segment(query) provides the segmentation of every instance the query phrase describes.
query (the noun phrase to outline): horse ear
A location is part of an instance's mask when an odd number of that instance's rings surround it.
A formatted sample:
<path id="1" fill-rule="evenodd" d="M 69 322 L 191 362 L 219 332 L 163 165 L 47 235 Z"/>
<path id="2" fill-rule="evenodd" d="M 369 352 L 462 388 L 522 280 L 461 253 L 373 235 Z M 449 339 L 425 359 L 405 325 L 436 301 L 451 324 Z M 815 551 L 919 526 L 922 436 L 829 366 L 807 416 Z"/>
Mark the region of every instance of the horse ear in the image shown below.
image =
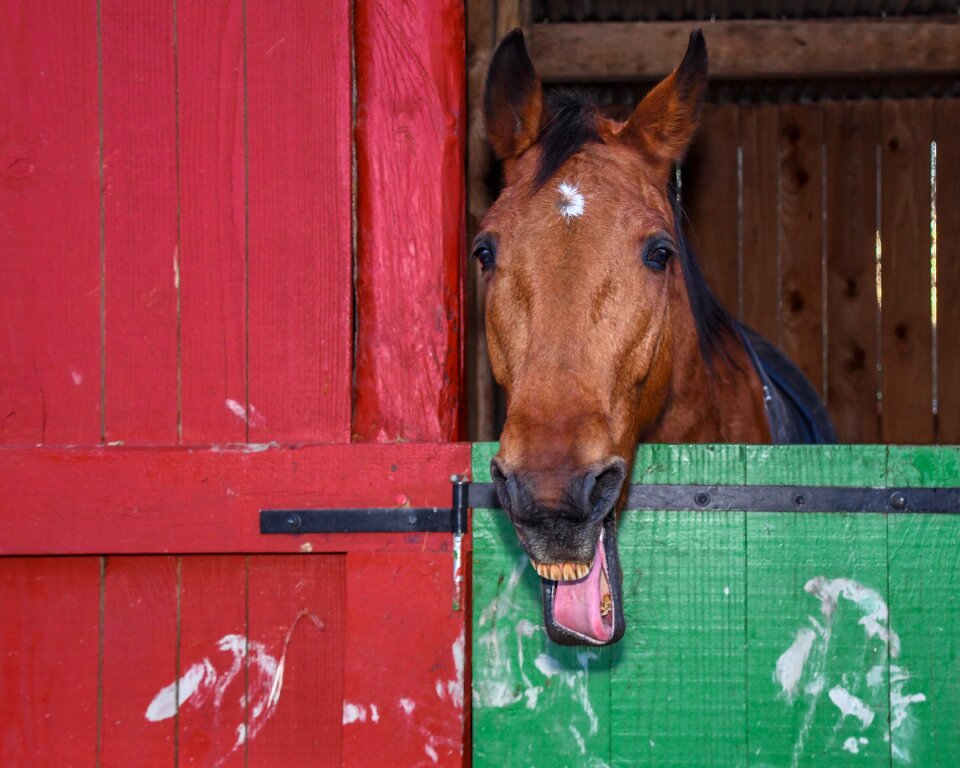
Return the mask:
<path id="1" fill-rule="evenodd" d="M 489 140 L 497 156 L 502 160 L 516 157 L 535 142 L 539 133 L 543 104 L 541 83 L 527 52 L 522 31 L 518 27 L 504 37 L 494 53 L 488 73 L 484 98 L 484 112 Z"/>
<path id="2" fill-rule="evenodd" d="M 690 34 L 687 50 L 681 63 L 673 72 L 645 96 L 621 131 L 621 137 L 639 146 L 644 152 L 667 163 L 680 162 L 694 135 L 699 122 L 700 109 L 707 82 L 708 57 L 705 41 L 701 30 L 697 29 Z"/>

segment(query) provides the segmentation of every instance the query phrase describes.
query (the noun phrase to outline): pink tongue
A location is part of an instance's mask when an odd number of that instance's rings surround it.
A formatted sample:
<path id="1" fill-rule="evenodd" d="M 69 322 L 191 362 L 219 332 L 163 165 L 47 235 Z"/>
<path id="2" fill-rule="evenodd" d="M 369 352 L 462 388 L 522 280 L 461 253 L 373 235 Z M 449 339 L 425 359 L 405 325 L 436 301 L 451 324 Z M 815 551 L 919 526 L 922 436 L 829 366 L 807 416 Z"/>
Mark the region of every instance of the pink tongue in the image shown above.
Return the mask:
<path id="1" fill-rule="evenodd" d="M 601 616 L 601 571 L 608 572 L 602 534 L 597 547 L 598 552 L 593 561 L 589 574 L 583 580 L 568 582 L 557 582 L 553 605 L 555 621 L 564 627 L 599 642 L 605 642 L 611 638 L 614 630 L 612 609 L 606 616 Z"/>

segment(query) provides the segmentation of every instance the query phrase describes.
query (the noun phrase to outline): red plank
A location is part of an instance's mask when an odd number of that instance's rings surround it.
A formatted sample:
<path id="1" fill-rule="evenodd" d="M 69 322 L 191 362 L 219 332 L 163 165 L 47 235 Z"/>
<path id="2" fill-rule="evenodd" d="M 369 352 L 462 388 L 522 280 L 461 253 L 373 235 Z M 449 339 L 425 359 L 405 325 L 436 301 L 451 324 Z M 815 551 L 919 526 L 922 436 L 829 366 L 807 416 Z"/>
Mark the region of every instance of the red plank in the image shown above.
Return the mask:
<path id="1" fill-rule="evenodd" d="M 884 442 L 924 444 L 934 440 L 932 364 L 931 283 L 930 265 L 931 227 L 930 147 L 932 138 L 932 100 L 902 100 L 883 100 L 881 107 L 881 212 L 880 216 L 882 284 L 881 324 L 882 436 Z"/>
<path id="2" fill-rule="evenodd" d="M 108 557 L 106 563 L 104 592 L 101 745 L 98 765 L 108 768 L 125 768 L 131 765 L 171 765 L 174 761 L 175 718 L 170 715 L 176 706 L 172 690 L 163 691 L 176 679 L 177 563 L 175 557 Z"/>
<path id="3" fill-rule="evenodd" d="M 139 443 L 176 442 L 178 418 L 177 387 L 177 297 L 176 278 L 177 216 L 175 74 L 171 2 L 157 0 L 102 0 L 104 192 L 106 363 L 106 440 Z"/>
<path id="4" fill-rule="evenodd" d="M 780 109 L 779 125 L 780 167 L 780 250 L 782 343 L 780 348 L 798 364 L 816 391 L 823 392 L 823 343 L 824 323 L 822 294 L 823 290 L 823 182 L 822 163 L 823 127 L 821 107 L 817 105 L 782 105 Z"/>
<path id="5" fill-rule="evenodd" d="M 96 442 L 100 436 L 100 205 L 97 73 L 96 3 L 92 0 L 64 3 L 31 0 L 0 5 L 0 162 L 0 251 L 3 255 L 3 279 L 0 283 L 0 443 L 53 444 Z"/>
<path id="6" fill-rule="evenodd" d="M 0 605 L 4 606 L 0 632 L 0 697 L 6 703 L 0 725 L 0 765 L 38 768 L 93 765 L 96 757 L 97 713 L 97 675 L 100 575 L 99 558 L 0 558 Z"/>
<path id="7" fill-rule="evenodd" d="M 876 100 L 824 103 L 827 159 L 827 280 L 828 344 L 827 403 L 840 440 L 855 443 L 875 443 L 881 440 L 877 397 L 879 386 L 877 363 L 878 314 L 876 296 L 877 172 L 877 150 L 879 115 Z"/>
<path id="8" fill-rule="evenodd" d="M 248 402 L 241 404 L 249 415 L 249 435 L 252 440 L 309 441 L 345 441 L 349 440 L 351 400 L 351 42 L 350 3 L 304 3 L 297 0 L 248 0 L 246 7 L 246 56 L 248 135 L 249 311 Z"/>
<path id="9" fill-rule="evenodd" d="M 344 645 L 345 556 L 340 555 L 307 555 L 279 557 L 264 556 L 251 558 L 249 569 L 249 608 L 248 635 L 251 646 L 259 642 L 276 661 L 276 670 L 271 673 L 269 664 L 256 664 L 252 654 L 249 669 L 249 701 L 250 705 L 248 759 L 250 765 L 282 765 L 286 768 L 340 768 Z"/>
<path id="10" fill-rule="evenodd" d="M 355 440 L 457 440 L 460 402 L 461 354 L 460 268 L 463 258 L 465 93 L 463 4 L 457 0 L 419 0 L 401 5 L 381 0 L 363 0 L 356 5 L 358 228 L 356 409 L 353 430 Z"/>
<path id="11" fill-rule="evenodd" d="M 239 735 L 246 725 L 248 710 L 244 703 L 246 676 L 244 658 L 247 646 L 246 619 L 246 558 L 241 556 L 187 556 L 180 559 L 180 606 L 179 659 L 180 703 L 178 711 L 178 764 L 184 766 L 218 766 L 222 768 L 239 768 L 244 765 L 245 742 Z"/>
<path id="12" fill-rule="evenodd" d="M 937 144 L 937 253 L 938 262 L 937 287 L 938 416 L 937 425 L 937 441 L 942 444 L 960 444 L 960 367 L 956 360 L 956 352 L 960 345 L 960 229 L 960 99 L 939 99 L 934 104 L 935 137 Z"/>
<path id="13" fill-rule="evenodd" d="M 180 190 L 180 240 L 179 251 L 181 358 L 182 440 L 187 443 L 246 441 L 246 425 L 242 410 L 246 402 L 245 333 L 245 206 L 243 91 L 243 28 L 242 3 L 235 0 L 177 0 L 177 60 Z"/>
<path id="14" fill-rule="evenodd" d="M 743 321 L 774 343 L 780 344 L 780 293 L 778 283 L 780 271 L 778 214 L 779 202 L 779 185 L 778 106 L 773 104 L 745 105 L 740 107 L 741 121 L 743 220 L 743 265 L 742 269 Z"/>
<path id="15" fill-rule="evenodd" d="M 406 554 L 352 553 L 348 555 L 346 635 L 349 639 L 344 668 L 344 765 L 370 766 L 417 765 L 461 766 L 463 761 L 464 636 L 466 611 L 452 611 L 452 566 L 450 554 Z"/>
<path id="16" fill-rule="evenodd" d="M 315 446 L 290 449 L 262 446 L 215 449 L 160 448 L 0 449 L 0 554 L 136 552 L 298 552 L 302 546 L 316 551 L 449 549 L 450 536 L 442 534 L 357 534 L 289 536 L 259 534 L 259 509 L 269 507 L 449 506 L 451 473 L 465 474 L 470 464 L 470 444 L 360 445 L 348 446 Z"/>

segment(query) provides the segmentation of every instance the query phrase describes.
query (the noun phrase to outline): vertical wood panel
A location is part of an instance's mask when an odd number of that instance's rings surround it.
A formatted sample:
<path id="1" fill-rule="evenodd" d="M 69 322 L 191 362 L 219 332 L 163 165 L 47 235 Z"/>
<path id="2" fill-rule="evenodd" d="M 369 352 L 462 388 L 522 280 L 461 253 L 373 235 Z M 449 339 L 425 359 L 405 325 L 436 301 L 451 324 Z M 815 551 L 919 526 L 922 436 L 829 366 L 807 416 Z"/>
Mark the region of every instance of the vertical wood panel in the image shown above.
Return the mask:
<path id="1" fill-rule="evenodd" d="M 780 107 L 779 130 L 780 162 L 780 204 L 781 316 L 782 320 L 781 349 L 800 367 L 817 392 L 822 392 L 823 374 L 823 323 L 822 278 L 823 230 L 822 158 L 823 130 L 820 105 L 784 105 Z"/>
<path id="2" fill-rule="evenodd" d="M 885 100 L 881 105 L 881 189 L 882 293 L 881 319 L 882 389 L 882 438 L 887 443 L 928 443 L 934 439 L 934 423 L 932 409 L 932 356 L 930 246 L 930 144 L 932 137 L 932 102 L 928 100 Z"/>
<path id="3" fill-rule="evenodd" d="M 881 438 L 878 409 L 876 266 L 878 104 L 873 101 L 830 102 L 823 105 L 827 156 L 827 311 L 828 324 L 827 375 L 828 384 L 827 403 L 840 441 L 856 443 L 875 443 Z"/>
<path id="4" fill-rule="evenodd" d="M 463 9 L 462 2 L 425 0 L 400 6 L 375 0 L 365 0 L 357 4 L 357 148 L 358 190 L 357 359 L 354 437 L 364 440 L 455 440 L 459 432 L 460 354 L 461 345 L 460 270 L 463 254 L 463 175 L 465 119 Z"/>
<path id="5" fill-rule="evenodd" d="M 171 3 L 167 0 L 102 0 L 105 234 L 106 402 L 106 439 L 137 443 L 176 442 L 178 420 L 177 381 L 178 377 L 176 260 L 177 234 L 176 126 L 175 70 Z"/>
<path id="6" fill-rule="evenodd" d="M 243 654 L 248 644 L 246 621 L 246 558 L 242 556 L 182 556 L 180 571 L 180 622 L 178 660 L 181 693 L 177 719 L 178 766 L 217 766 L 221 768 L 239 768 L 245 764 L 246 740 L 240 738 L 241 729 L 246 734 L 252 709 L 262 702 L 262 691 L 254 688 L 246 705 L 248 672 Z M 254 646 L 248 656 L 255 662 L 261 658 Z M 199 683 L 194 690 L 193 681 L 198 679 Z M 254 662 L 251 669 L 260 672 Z"/>
<path id="7" fill-rule="evenodd" d="M 746 520 L 746 589 L 748 650 L 747 667 L 748 714 L 747 723 L 750 763 L 760 765 L 829 766 L 890 766 L 887 685 L 888 647 L 865 632 L 864 616 L 881 613 L 877 600 L 884 600 L 887 587 L 887 521 L 882 515 L 807 513 L 749 513 Z M 885 447 L 793 446 L 747 448 L 747 482 L 752 484 L 881 485 L 885 478 Z M 868 723 L 842 715 L 829 694 L 838 686 L 870 707 L 873 714 Z M 851 737 L 856 742 L 856 755 L 843 747 Z"/>
<path id="8" fill-rule="evenodd" d="M 100 577 L 99 558 L 0 558 L 0 603 L 4 607 L 0 628 L 0 696 L 5 703 L 0 728 L 0 764 L 11 767 L 52 768 L 93 765 L 96 758 L 97 718 L 97 674 Z"/>
<path id="9" fill-rule="evenodd" d="M 345 3 L 302 3 L 291 0 L 248 0 L 246 7 L 246 58 L 248 134 L 248 300 L 249 306 L 248 403 L 241 403 L 247 414 L 251 441 L 346 441 L 349 437 L 351 402 L 351 49 L 350 6 Z"/>
<path id="10" fill-rule="evenodd" d="M 260 689 L 278 695 L 274 714 L 248 742 L 248 761 L 250 765 L 283 765 L 292 768 L 340 768 L 342 751 L 345 568 L 345 557 L 338 555 L 305 555 L 297 556 L 251 558 L 248 575 L 249 593 L 248 636 L 251 642 L 263 643 L 283 666 L 282 681 Z M 252 691 L 261 683 L 251 664 L 250 685 Z M 253 724 L 253 704 L 251 700 L 251 732 Z"/>
<path id="11" fill-rule="evenodd" d="M 238 0 L 177 0 L 178 135 L 180 179 L 180 219 L 179 264 L 180 291 L 182 440 L 188 443 L 241 442 L 246 439 L 246 419 L 235 411 L 246 404 L 245 207 L 243 45 L 243 4 Z"/>
<path id="12" fill-rule="evenodd" d="M 937 323 L 938 387 L 937 441 L 946 444 L 960 444 L 960 362 L 957 358 L 957 351 L 960 347 L 960 99 L 936 100 L 934 107 L 934 128 L 937 147 L 937 255 L 938 262 Z"/>
<path id="13" fill-rule="evenodd" d="M 776 105 L 740 106 L 741 119 L 743 226 L 743 322 L 776 344 L 780 341 L 779 238 L 778 233 L 779 179 L 778 109 Z"/>
<path id="14" fill-rule="evenodd" d="M 0 11 L 0 249 L 3 279 L 0 283 L 0 443 L 92 443 L 100 438 L 100 288 L 99 165 L 96 4 L 91 0 L 70 3 L 38 2 L 4 3 Z"/>
<path id="15" fill-rule="evenodd" d="M 104 595 L 101 740 L 100 765 L 104 768 L 126 768 L 131 765 L 172 765 L 174 760 L 175 724 L 175 697 L 169 692 L 151 719 L 147 717 L 148 709 L 159 693 L 177 679 L 176 652 L 177 622 L 177 558 L 165 556 L 108 557 L 106 564 Z"/>
<path id="16" fill-rule="evenodd" d="M 373 766 L 434 764 L 451 768 L 462 765 L 464 744 L 465 640 L 465 610 L 452 611 L 452 558 L 450 553 L 391 555 L 383 553 L 353 553 L 347 554 L 346 633 L 343 692 L 344 711 L 343 758 L 344 766 Z"/>
<path id="17" fill-rule="evenodd" d="M 889 520 L 890 621 L 900 640 L 900 653 L 891 662 L 891 708 L 898 713 L 892 733 L 892 746 L 901 757 L 899 763 L 942 768 L 960 764 L 960 734 L 956 714 L 960 705 L 960 665 L 956 648 L 960 637 L 960 560 L 956 557 L 960 540 L 960 517 L 951 515 L 892 515 Z M 887 482 L 902 487 L 931 487 L 956 485 L 960 472 L 960 453 L 957 449 L 903 448 L 889 447 Z"/>
<path id="18" fill-rule="evenodd" d="M 697 139 L 682 170 L 682 202 L 689 216 L 693 244 L 708 282 L 719 298 L 734 315 L 738 315 L 739 299 L 739 243 L 738 176 L 739 114 L 737 105 L 704 105 Z"/>

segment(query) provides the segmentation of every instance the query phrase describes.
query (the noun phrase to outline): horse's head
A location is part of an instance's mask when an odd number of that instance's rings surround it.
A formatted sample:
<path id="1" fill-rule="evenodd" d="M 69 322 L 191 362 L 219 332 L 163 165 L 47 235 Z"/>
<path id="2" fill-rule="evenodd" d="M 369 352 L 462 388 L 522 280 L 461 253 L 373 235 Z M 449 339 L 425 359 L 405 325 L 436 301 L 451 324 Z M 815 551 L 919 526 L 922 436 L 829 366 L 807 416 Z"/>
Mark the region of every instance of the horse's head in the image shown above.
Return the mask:
<path id="1" fill-rule="evenodd" d="M 488 214 L 472 249 L 487 279 L 487 338 L 494 375 L 507 393 L 507 419 L 491 470 L 501 502 L 510 516 L 522 544 L 542 578 L 546 629 L 553 641 L 569 644 L 608 644 L 620 639 L 624 630 L 620 568 L 616 548 L 616 515 L 637 440 L 663 410 L 671 374 L 669 305 L 683 290 L 683 271 L 678 258 L 680 236 L 669 189 L 670 173 L 694 135 L 706 80 L 707 56 L 702 33 L 694 32 L 680 66 L 648 94 L 625 123 L 604 118 L 578 96 L 565 93 L 545 96 L 518 29 L 503 39 L 492 60 L 485 93 L 485 114 L 490 144 L 503 163 L 505 188 Z"/>

